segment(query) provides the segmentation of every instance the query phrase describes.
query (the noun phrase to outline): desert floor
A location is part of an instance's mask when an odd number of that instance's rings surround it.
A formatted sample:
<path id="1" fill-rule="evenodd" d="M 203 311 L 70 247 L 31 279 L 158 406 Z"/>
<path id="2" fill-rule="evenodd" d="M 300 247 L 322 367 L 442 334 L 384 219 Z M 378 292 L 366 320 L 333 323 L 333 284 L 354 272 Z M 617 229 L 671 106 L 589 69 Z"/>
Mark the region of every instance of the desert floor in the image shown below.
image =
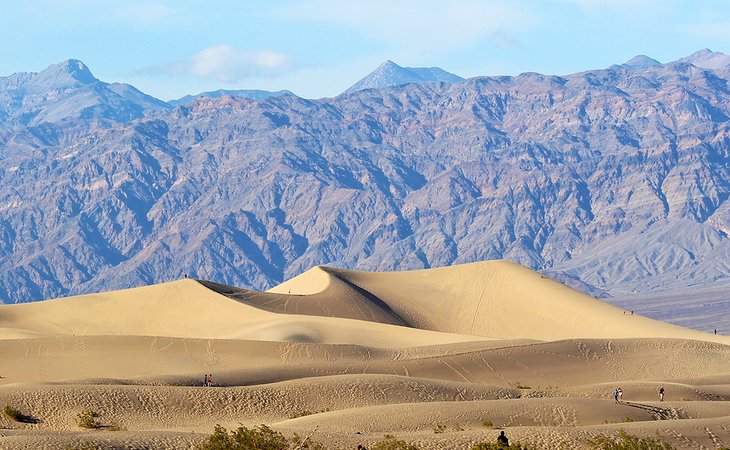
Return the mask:
<path id="1" fill-rule="evenodd" d="M 730 338 L 654 321 L 591 298 L 518 265 L 499 261 L 409 272 L 369 273 L 317 267 L 264 293 L 187 279 L 141 288 L 0 307 L 0 408 L 10 404 L 27 416 L 19 423 L 0 413 L 0 449 L 65 449 L 81 448 L 138 449 L 191 449 L 204 440 L 218 423 L 229 428 L 266 424 L 285 434 L 307 435 L 333 449 L 355 449 L 359 443 L 369 447 L 388 433 L 427 449 L 467 449 L 478 441 L 493 441 L 502 429 L 511 439 L 541 449 L 581 449 L 595 436 L 616 434 L 621 429 L 640 437 L 657 437 L 681 449 L 730 448 Z M 99 427 L 90 431 L 77 426 L 77 413 L 90 409 L 98 413 Z M 616 385 L 624 389 L 623 403 L 615 403 L 611 394 Z M 204 374 L 212 374 L 213 387 L 201 387 Z M 665 401 L 659 402 L 658 388 L 666 389 Z"/>

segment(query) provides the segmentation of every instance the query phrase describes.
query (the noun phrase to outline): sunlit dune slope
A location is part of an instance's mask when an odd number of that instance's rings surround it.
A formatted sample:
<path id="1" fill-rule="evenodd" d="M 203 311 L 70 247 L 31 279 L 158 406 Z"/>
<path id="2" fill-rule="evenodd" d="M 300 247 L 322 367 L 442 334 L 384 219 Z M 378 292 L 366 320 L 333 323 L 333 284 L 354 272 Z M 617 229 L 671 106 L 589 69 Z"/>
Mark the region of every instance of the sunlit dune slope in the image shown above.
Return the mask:
<path id="1" fill-rule="evenodd" d="M 652 337 L 685 338 L 730 343 L 728 338 L 695 331 L 642 317 L 593 298 L 518 264 L 505 261 L 488 261 L 441 268 L 402 272 L 371 273 L 325 267 L 315 268 L 269 291 L 280 292 L 283 286 L 293 293 L 310 292 L 313 286 L 323 287 L 329 294 L 308 305 L 307 314 L 338 314 L 338 297 L 360 295 L 360 304 L 373 303 L 375 298 L 382 309 L 394 316 L 394 320 L 412 327 L 437 331 L 475 335 L 496 339 L 509 339 L 520 338 L 546 340 L 581 338 L 613 338 Z M 293 303 L 277 303 L 279 312 L 293 312 L 310 297 L 303 294 Z M 331 276 L 327 283 L 323 282 L 322 270 Z M 254 304 L 260 301 L 257 296 L 249 299 Z"/>
<path id="2" fill-rule="evenodd" d="M 431 345 L 474 340 L 479 338 L 341 318 L 275 313 L 231 299 L 212 290 L 193 280 L 181 280 L 145 287 L 24 304 L 0 306 L 0 339 L 12 339 L 43 336 L 90 335 L 162 336 L 188 338 L 260 340 L 355 344 L 373 346 L 402 346 Z"/>
<path id="3" fill-rule="evenodd" d="M 521 339 L 549 341 L 578 338 L 615 338 L 657 337 L 703 340 L 728 343 L 729 339 L 671 325 L 641 317 L 592 298 L 517 264 L 501 261 L 493 261 L 409 272 L 372 273 L 322 267 L 317 267 L 267 292 L 251 291 L 204 281 L 182 280 L 140 288 L 0 307 L 0 338 L 11 339 L 55 335 L 127 335 L 355 344 L 379 347 L 436 345 L 482 339 Z"/>

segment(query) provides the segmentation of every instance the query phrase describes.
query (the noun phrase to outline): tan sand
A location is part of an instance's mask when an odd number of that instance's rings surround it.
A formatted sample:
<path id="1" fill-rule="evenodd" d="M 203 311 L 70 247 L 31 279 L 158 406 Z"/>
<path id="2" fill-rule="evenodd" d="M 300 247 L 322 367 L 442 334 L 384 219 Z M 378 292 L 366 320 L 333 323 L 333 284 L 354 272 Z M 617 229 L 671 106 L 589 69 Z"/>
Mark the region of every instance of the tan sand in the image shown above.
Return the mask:
<path id="1" fill-rule="evenodd" d="M 586 448 L 590 438 L 624 429 L 639 436 L 660 437 L 678 448 L 716 448 L 730 445 L 730 339 L 653 321 L 600 302 L 516 264 L 499 261 L 401 273 L 368 273 L 322 267 L 315 268 L 264 293 L 189 280 L 133 289 L 0 307 L 0 407 L 12 404 L 37 423 L 17 423 L 0 414 L 0 449 L 69 449 L 87 442 L 105 448 L 190 448 L 203 440 L 217 422 L 230 428 L 266 423 L 285 433 L 307 434 L 316 428 L 315 438 L 333 448 L 355 448 L 359 442 L 370 446 L 388 432 L 430 449 L 466 449 L 479 440 L 494 440 L 501 428 L 512 438 L 542 448 Z M 74 416 L 86 408 L 98 411 L 102 429 L 80 430 Z M 610 393 L 619 384 L 625 389 L 624 404 L 615 404 Z M 200 387 L 204 373 L 212 373 L 215 387 Z M 667 389 L 665 402 L 658 402 L 658 387 Z"/>

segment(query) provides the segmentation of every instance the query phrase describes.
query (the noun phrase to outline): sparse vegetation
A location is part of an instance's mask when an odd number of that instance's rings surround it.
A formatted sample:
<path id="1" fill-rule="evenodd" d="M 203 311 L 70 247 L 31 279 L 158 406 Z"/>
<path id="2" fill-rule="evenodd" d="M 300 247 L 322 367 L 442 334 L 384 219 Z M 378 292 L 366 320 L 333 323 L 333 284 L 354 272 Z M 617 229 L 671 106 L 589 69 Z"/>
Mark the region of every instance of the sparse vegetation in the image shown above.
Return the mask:
<path id="1" fill-rule="evenodd" d="M 7 405 L 4 409 L 3 411 L 5 415 L 6 415 L 13 420 L 17 422 L 23 422 L 25 417 L 20 410 L 9 405 Z"/>
<path id="2" fill-rule="evenodd" d="M 483 420 L 482 422 L 482 426 L 488 428 L 492 428 L 494 425 L 492 421 L 488 420 Z"/>
<path id="3" fill-rule="evenodd" d="M 668 443 L 652 438 L 641 438 L 628 434 L 624 430 L 620 430 L 618 436 L 600 436 L 588 442 L 593 450 L 675 450 L 675 448 Z"/>
<path id="4" fill-rule="evenodd" d="M 235 430 L 230 432 L 220 425 L 216 425 L 214 432 L 205 442 L 198 446 L 198 450 L 277 450 L 291 448 L 313 450 L 326 450 L 323 445 L 312 441 L 307 437 L 303 439 L 295 434 L 293 438 L 288 439 L 282 434 L 263 424 L 251 429 L 242 426 Z"/>
<path id="5" fill-rule="evenodd" d="M 413 444 L 409 443 L 405 441 L 396 439 L 396 437 L 390 434 L 386 434 L 384 440 L 380 441 L 371 447 L 372 450 L 420 450 L 420 448 Z"/>
<path id="6" fill-rule="evenodd" d="M 81 412 L 77 415 L 77 422 L 78 426 L 82 428 L 93 429 L 98 428 L 99 424 L 96 417 L 100 417 L 98 413 L 90 409 L 88 409 Z"/>
<path id="7" fill-rule="evenodd" d="M 446 430 L 446 426 L 444 425 L 439 424 L 434 427 L 434 434 L 440 434 L 445 432 Z"/>
<path id="8" fill-rule="evenodd" d="M 516 389 L 526 390 L 533 389 L 529 386 L 523 385 L 521 383 L 517 383 L 515 386 Z"/>

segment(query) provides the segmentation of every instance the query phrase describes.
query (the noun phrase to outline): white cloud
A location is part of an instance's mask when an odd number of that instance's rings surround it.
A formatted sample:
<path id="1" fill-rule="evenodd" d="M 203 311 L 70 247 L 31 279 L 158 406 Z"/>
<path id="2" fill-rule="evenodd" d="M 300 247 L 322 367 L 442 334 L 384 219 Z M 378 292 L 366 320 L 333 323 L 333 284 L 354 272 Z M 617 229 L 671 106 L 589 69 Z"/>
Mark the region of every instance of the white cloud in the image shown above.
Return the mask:
<path id="1" fill-rule="evenodd" d="M 290 55 L 269 50 L 241 50 L 229 45 L 219 45 L 207 48 L 187 58 L 158 66 L 142 69 L 139 74 L 146 75 L 187 76 L 226 83 L 234 83 L 250 77 L 279 73 L 291 67 L 291 59 Z"/>
<path id="2" fill-rule="evenodd" d="M 357 30 L 370 36 L 390 43 L 395 46 L 418 49 L 447 50 L 463 47 L 494 36 L 508 36 L 508 31 L 523 29 L 532 24 L 536 18 L 518 1 L 488 0 L 439 1 L 435 0 L 351 0 L 347 1 L 333 0 L 304 0 L 279 10 L 275 14 L 286 19 L 336 24 Z"/>

